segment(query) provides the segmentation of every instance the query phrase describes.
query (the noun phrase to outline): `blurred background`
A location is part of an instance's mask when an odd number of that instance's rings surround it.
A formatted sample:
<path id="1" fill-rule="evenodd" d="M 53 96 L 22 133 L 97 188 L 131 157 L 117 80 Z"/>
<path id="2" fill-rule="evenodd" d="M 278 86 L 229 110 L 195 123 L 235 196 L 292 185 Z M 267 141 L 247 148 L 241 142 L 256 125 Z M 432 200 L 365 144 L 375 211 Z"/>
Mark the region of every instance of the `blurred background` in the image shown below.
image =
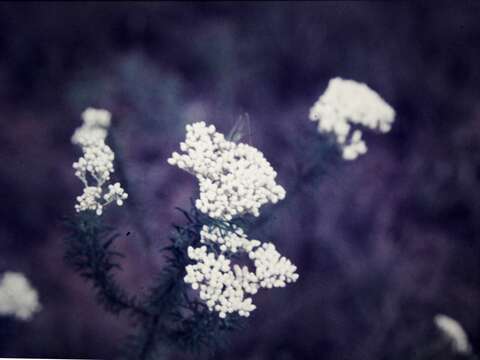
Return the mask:
<path id="1" fill-rule="evenodd" d="M 197 188 L 194 178 L 165 162 L 185 136 L 184 124 L 205 120 L 227 134 L 239 117 L 248 112 L 251 132 L 244 140 L 260 149 L 278 172 L 278 182 L 287 188 L 287 198 L 281 205 L 267 206 L 253 233 L 261 240 L 274 242 L 281 253 L 298 265 L 300 281 L 285 288 L 262 292 L 254 298 L 258 307 L 245 330 L 233 335 L 231 345 L 215 357 L 219 359 L 365 359 L 413 359 L 439 337 L 432 320 L 437 313 L 449 314 L 463 325 L 477 354 L 480 349 L 480 3 L 467 1 L 413 4 L 344 2 L 332 3 L 145 3 L 0 3 L 0 271 L 23 271 L 38 291 L 43 308 L 29 323 L 0 318 L 0 357 L 116 358 L 125 337 L 132 332 L 131 321 L 106 314 L 96 303 L 90 287 L 63 263 L 63 217 L 74 215 L 74 201 L 83 188 L 70 167 L 79 154 L 69 140 L 86 106 L 104 107 L 113 113 L 112 139 L 128 178 L 131 207 L 109 209 L 104 218 L 122 230 L 116 247 L 127 255 L 119 281 L 133 293 L 144 291 L 165 262 L 159 248 L 166 245 L 171 223 L 183 221 L 174 207 L 188 208 Z M 333 76 L 367 83 L 398 111 L 392 131 L 388 135 L 368 134 L 369 152 L 357 160 L 325 166 L 326 174 L 301 184 L 300 191 L 292 192 L 298 168 L 320 163 L 316 155 L 319 138 L 315 125 L 308 120 L 308 111 Z M 181 354 L 174 358 L 200 358 Z"/>

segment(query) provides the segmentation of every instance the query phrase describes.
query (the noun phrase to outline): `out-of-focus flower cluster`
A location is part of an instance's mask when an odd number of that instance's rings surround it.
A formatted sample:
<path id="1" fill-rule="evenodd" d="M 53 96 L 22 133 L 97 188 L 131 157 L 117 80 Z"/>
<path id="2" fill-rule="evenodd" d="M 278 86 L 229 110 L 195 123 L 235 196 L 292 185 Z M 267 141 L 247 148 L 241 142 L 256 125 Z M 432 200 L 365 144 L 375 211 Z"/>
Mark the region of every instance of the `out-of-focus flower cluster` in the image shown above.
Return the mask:
<path id="1" fill-rule="evenodd" d="M 264 288 L 285 287 L 287 283 L 295 282 L 298 278 L 298 274 L 296 272 L 296 266 L 292 264 L 290 260 L 280 255 L 280 254 L 272 243 L 264 243 L 249 254 L 249 258 L 253 260 L 255 268 L 255 273 L 259 282 L 260 287 Z"/>
<path id="2" fill-rule="evenodd" d="M 72 143 L 79 145 L 81 147 L 83 154 L 72 166 L 75 170 L 75 174 L 85 185 L 82 195 L 78 196 L 75 208 L 77 212 L 89 210 L 95 211 L 97 215 L 101 215 L 105 206 L 114 202 L 120 207 L 128 196 L 119 183 L 112 184 L 108 184 L 114 171 L 113 164 L 114 158 L 114 154 L 111 148 L 105 144 L 105 140 L 108 134 L 108 130 L 111 120 L 111 115 L 109 111 L 89 108 L 82 113 L 83 122 L 82 126 L 76 129 L 72 137 Z"/>
<path id="3" fill-rule="evenodd" d="M 83 125 L 76 129 L 72 137 L 72 143 L 82 146 L 84 146 L 95 143 L 99 141 L 102 142 L 106 139 L 111 122 L 111 114 L 106 110 L 100 109 L 88 108 L 82 113 Z"/>
<path id="4" fill-rule="evenodd" d="M 30 320 L 34 313 L 38 312 L 41 308 L 36 290 L 32 288 L 28 280 L 22 273 L 14 272 L 5 272 L 0 282 L 0 315 L 10 316 L 14 316 L 22 320 Z"/>
<path id="5" fill-rule="evenodd" d="M 461 354 L 471 354 L 471 346 L 468 340 L 467 335 L 461 325 L 455 320 L 448 316 L 441 314 L 437 314 L 434 318 L 434 322 L 437 327 L 441 332 L 446 339 L 450 342 L 454 351 Z"/>
<path id="6" fill-rule="evenodd" d="M 251 146 L 226 140 L 223 134 L 217 132 L 213 125 L 208 126 L 202 121 L 186 127 L 186 140 L 179 145 L 184 154 L 173 153 L 168 162 L 196 176 L 199 182 L 200 196 L 195 205 L 198 210 L 216 220 L 227 221 L 248 213 L 258 217 L 261 206 L 269 202 L 275 203 L 285 197 L 285 190 L 275 182 L 276 172 L 260 151 Z M 243 230 L 237 226 L 222 227 L 215 223 L 211 225 L 204 225 L 200 232 L 200 242 L 205 245 L 196 248 L 188 247 L 188 256 L 194 264 L 187 265 L 184 281 L 194 289 L 199 291 L 199 296 L 207 305 L 210 311 L 216 311 L 222 319 L 233 312 L 246 317 L 256 308 L 249 296 L 255 294 L 261 288 L 283 287 L 297 280 L 296 267 L 287 259 L 280 255 L 273 244 L 249 239 Z M 232 263 L 232 257 L 243 253 L 252 261 L 255 270 L 251 272 L 248 267 Z"/>
<path id="7" fill-rule="evenodd" d="M 168 162 L 196 176 L 199 183 L 200 195 L 195 204 L 197 209 L 215 219 L 230 220 L 235 217 L 248 213 L 258 217 L 260 207 L 268 202 L 275 203 L 285 198 L 285 189 L 274 182 L 277 174 L 261 152 L 254 147 L 241 143 L 237 144 L 233 142 L 226 140 L 223 134 L 217 132 L 213 125 L 207 126 L 203 121 L 186 126 L 186 140 L 180 144 L 180 149 L 185 154 L 174 152 Z"/>
<path id="8" fill-rule="evenodd" d="M 366 143 L 362 138 L 361 126 L 367 128 L 385 133 L 390 131 L 395 115 L 394 109 L 388 104 L 374 91 L 365 84 L 339 78 L 335 78 L 330 80 L 327 88 L 310 110 L 309 119 L 318 122 L 318 132 L 333 135 L 342 152 L 342 155 L 345 160 L 354 160 L 360 155 L 366 153 L 367 149 Z"/>

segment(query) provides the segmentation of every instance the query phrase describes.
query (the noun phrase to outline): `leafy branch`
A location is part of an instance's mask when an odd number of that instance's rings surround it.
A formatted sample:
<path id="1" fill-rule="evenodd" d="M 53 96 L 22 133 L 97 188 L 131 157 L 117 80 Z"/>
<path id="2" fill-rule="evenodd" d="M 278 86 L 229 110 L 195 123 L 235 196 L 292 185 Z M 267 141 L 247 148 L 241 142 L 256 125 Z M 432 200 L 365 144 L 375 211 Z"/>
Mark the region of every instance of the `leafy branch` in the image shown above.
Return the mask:
<path id="1" fill-rule="evenodd" d="M 227 333 L 242 327 L 241 317 L 233 315 L 223 320 L 215 313 L 210 312 L 205 304 L 184 284 L 185 268 L 190 262 L 187 253 L 188 246 L 198 246 L 200 242 L 200 230 L 204 225 L 215 226 L 226 229 L 235 226 L 245 226 L 245 221 L 236 220 L 229 222 L 212 219 L 200 213 L 193 206 L 191 211 L 180 209 L 187 222 L 183 225 L 173 225 L 173 231 L 169 245 L 162 250 L 167 254 L 167 265 L 154 280 L 150 289 L 140 300 L 135 296 L 129 295 L 115 280 L 114 271 L 122 269 L 119 261 L 124 255 L 112 249 L 115 239 L 114 229 L 104 224 L 94 212 L 86 212 L 66 222 L 71 234 L 66 239 L 66 250 L 65 259 L 68 265 L 90 283 L 96 292 L 96 299 L 106 310 L 116 315 L 123 313 L 135 318 L 138 329 L 136 334 L 129 337 L 123 352 L 126 359 L 146 360 L 160 357 L 160 351 L 172 348 L 179 348 L 198 354 L 206 351 L 212 356 L 217 350 L 227 344 Z"/>
<path id="2" fill-rule="evenodd" d="M 113 229 L 103 224 L 98 216 L 91 212 L 78 215 L 75 219 L 66 221 L 70 234 L 66 239 L 67 249 L 65 255 L 66 262 L 77 272 L 88 281 L 92 282 L 92 286 L 96 291 L 96 295 L 98 302 L 102 304 L 106 310 L 114 314 L 118 314 L 124 311 L 136 316 L 145 316 L 148 314 L 140 306 L 135 297 L 128 295 L 116 282 L 114 278 L 113 271 L 115 268 L 121 270 L 121 266 L 117 260 L 125 256 L 124 255 L 111 249 L 117 235 L 112 233 Z"/>

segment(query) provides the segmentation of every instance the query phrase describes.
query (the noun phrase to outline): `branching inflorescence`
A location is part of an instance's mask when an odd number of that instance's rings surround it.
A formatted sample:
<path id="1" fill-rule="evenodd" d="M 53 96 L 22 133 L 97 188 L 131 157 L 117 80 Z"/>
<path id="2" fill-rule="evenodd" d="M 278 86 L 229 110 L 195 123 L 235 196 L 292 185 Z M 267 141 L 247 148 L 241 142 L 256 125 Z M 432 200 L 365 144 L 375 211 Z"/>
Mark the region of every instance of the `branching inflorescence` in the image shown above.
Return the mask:
<path id="1" fill-rule="evenodd" d="M 286 283 L 297 281 L 298 276 L 295 272 L 296 268 L 289 260 L 279 254 L 272 243 L 262 243 L 257 240 L 248 240 L 242 229 L 238 228 L 228 232 L 218 228 L 211 229 L 204 225 L 201 234 L 201 243 L 220 245 L 220 255 L 207 251 L 207 246 L 202 246 L 198 248 L 188 247 L 188 257 L 196 263 L 187 266 L 185 280 L 195 290 L 199 289 L 201 299 L 205 301 L 210 311 L 217 311 L 220 317 L 225 318 L 227 314 L 238 312 L 240 316 L 248 316 L 255 308 L 250 297 L 245 296 L 256 294 L 260 288 L 285 287 Z M 235 254 L 241 252 L 246 253 L 250 259 L 254 262 L 255 272 L 251 272 L 247 266 L 232 265 L 232 261 L 228 258 L 228 254 Z"/>
<path id="2" fill-rule="evenodd" d="M 101 215 L 105 206 L 114 202 L 120 207 L 128 196 L 119 183 L 109 184 L 111 175 L 114 171 L 113 164 L 114 158 L 114 154 L 110 147 L 105 142 L 110 124 L 111 115 L 108 111 L 89 108 L 82 113 L 83 121 L 83 125 L 77 129 L 72 137 L 72 142 L 80 146 L 84 154 L 72 165 L 75 170 L 75 175 L 83 182 L 84 186 L 83 194 L 77 197 L 77 203 L 75 207 L 77 212 L 92 210 Z"/>
<path id="3" fill-rule="evenodd" d="M 330 80 L 327 88 L 310 110 L 309 119 L 318 122 L 318 132 L 326 134 L 331 134 L 342 151 L 342 155 L 345 160 L 354 160 L 360 155 L 366 153 L 367 149 L 366 143 L 362 138 L 362 134 L 361 127 L 379 131 L 385 133 L 390 131 L 395 116 L 395 112 L 392 107 L 388 104 L 374 91 L 365 84 L 339 78 L 335 78 Z"/>
<path id="4" fill-rule="evenodd" d="M 129 342 L 127 357 L 137 359 L 152 359 L 161 344 L 174 344 L 194 350 L 202 347 L 214 352 L 223 341 L 224 334 L 239 327 L 241 317 L 247 317 L 255 308 L 251 296 L 261 288 L 283 287 L 297 280 L 296 267 L 287 259 L 280 255 L 273 244 L 249 239 L 244 228 L 246 214 L 258 216 L 261 205 L 277 202 L 285 197 L 285 190 L 275 182 L 276 173 L 260 151 L 248 145 L 229 141 L 213 127 L 202 122 L 187 126 L 187 139 L 179 145 L 185 155 L 174 153 L 168 162 L 195 175 L 199 181 L 200 195 L 198 200 L 192 202 L 191 211 L 181 210 L 188 222 L 182 226 L 175 225 L 170 245 L 164 249 L 168 252 L 167 265 L 143 299 L 128 295 L 115 281 L 113 270 L 121 268 L 117 257 L 123 255 L 111 249 L 115 236 L 101 221 L 102 210 L 112 201 L 121 206 L 127 197 L 119 183 L 111 184 L 110 177 L 113 172 L 114 153 L 105 143 L 110 123 L 110 113 L 104 110 L 88 109 L 83 113 L 83 126 L 76 130 L 72 142 L 82 147 L 83 155 L 74 165 L 75 174 L 85 185 L 83 194 L 77 198 L 76 211 L 82 213 L 69 223 L 72 233 L 67 239 L 66 259 L 71 266 L 94 285 L 99 302 L 109 311 L 115 314 L 126 312 L 138 320 L 142 330 Z M 236 263 L 242 256 L 253 264 L 254 270 Z"/>
<path id="5" fill-rule="evenodd" d="M 180 144 L 183 155 L 174 152 L 168 162 L 195 175 L 198 179 L 200 190 L 200 198 L 195 203 L 198 210 L 217 220 L 229 221 L 247 213 L 258 216 L 260 207 L 269 202 L 275 203 L 285 197 L 285 190 L 275 182 L 276 173 L 260 151 L 246 144 L 239 144 L 226 140 L 223 134 L 217 132 L 213 125 L 207 126 L 203 121 L 186 127 L 186 140 Z M 197 248 L 188 247 L 188 256 L 194 262 L 186 268 L 185 282 L 190 284 L 194 290 L 199 290 L 200 298 L 207 303 L 209 310 L 218 312 L 221 319 L 234 312 L 247 317 L 255 308 L 249 295 L 255 294 L 260 288 L 283 287 L 288 283 L 297 281 L 296 267 L 287 259 L 279 254 L 272 243 L 261 244 L 259 240 L 249 240 L 241 228 L 234 226 L 226 228 L 204 226 L 201 231 L 201 242 L 206 245 Z M 251 272 L 248 267 L 232 264 L 230 256 L 246 253 L 252 261 L 256 271 Z"/>

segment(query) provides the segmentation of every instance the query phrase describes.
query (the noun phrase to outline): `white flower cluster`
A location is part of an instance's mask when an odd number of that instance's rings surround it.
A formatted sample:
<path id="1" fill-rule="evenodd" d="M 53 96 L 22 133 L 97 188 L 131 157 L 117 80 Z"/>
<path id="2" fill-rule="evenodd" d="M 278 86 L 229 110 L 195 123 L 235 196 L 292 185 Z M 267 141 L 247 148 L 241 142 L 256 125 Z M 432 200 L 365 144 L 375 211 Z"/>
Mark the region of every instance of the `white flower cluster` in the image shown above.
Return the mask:
<path id="1" fill-rule="evenodd" d="M 208 126 L 203 122 L 199 122 L 186 126 L 186 140 L 180 144 L 180 149 L 185 154 L 174 152 L 168 162 L 196 176 L 199 182 L 200 196 L 196 201 L 195 205 L 197 209 L 215 219 L 230 220 L 235 217 L 248 213 L 258 217 L 260 207 L 268 202 L 275 203 L 285 198 L 285 189 L 274 182 L 277 174 L 261 152 L 254 147 L 241 143 L 237 144 L 233 142 L 226 140 L 223 134 L 217 132 L 213 125 Z"/>
<path id="2" fill-rule="evenodd" d="M 110 176 L 114 171 L 113 166 L 114 154 L 110 147 L 104 143 L 99 141 L 100 142 L 93 143 L 87 146 L 83 146 L 83 156 L 72 166 L 76 170 L 75 175 L 85 182 L 87 182 L 87 174 L 90 174 L 97 183 L 100 186 L 110 180 Z"/>
<path id="3" fill-rule="evenodd" d="M 175 165 L 197 177 L 199 183 L 200 195 L 194 204 L 198 210 L 214 219 L 229 221 L 236 217 L 246 214 L 259 215 L 261 206 L 269 202 L 275 203 L 284 198 L 286 193 L 284 188 L 275 183 L 276 173 L 260 151 L 248 145 L 227 140 L 213 125 L 208 126 L 202 121 L 186 126 L 186 140 L 180 144 L 181 154 L 174 152 L 168 160 L 168 164 Z M 284 287 L 287 283 L 294 282 L 298 279 L 295 266 L 288 260 L 280 255 L 273 244 L 248 239 L 246 234 L 241 228 L 234 226 L 228 228 L 204 225 L 200 232 L 200 242 L 205 245 L 197 248 L 188 247 L 188 256 L 194 263 L 187 266 L 184 280 L 195 290 L 199 290 L 199 296 L 207 305 L 210 311 L 216 311 L 222 319 L 233 312 L 246 317 L 256 308 L 249 296 L 255 294 L 261 288 Z M 247 254 L 256 269 L 253 273 L 248 267 L 233 264 L 229 257 L 237 253 Z M 208 251 L 215 247 L 217 252 Z"/>
<path id="4" fill-rule="evenodd" d="M 219 245 L 222 252 L 230 252 L 235 253 L 241 250 L 248 252 L 252 251 L 254 247 L 260 246 L 260 242 L 256 240 L 249 240 L 244 232 L 241 228 L 234 228 L 234 232 L 216 227 L 211 227 L 204 225 L 200 233 L 201 238 L 200 242 L 204 244 L 213 243 Z"/>
<path id="5" fill-rule="evenodd" d="M 216 228 L 204 226 L 201 232 L 201 243 L 220 244 L 221 255 L 217 256 L 213 253 L 208 253 L 206 245 L 199 248 L 188 247 L 188 257 L 196 263 L 186 266 L 186 274 L 184 281 L 190 284 L 194 290 L 200 289 L 200 297 L 207 305 L 210 310 L 218 312 L 220 317 L 224 318 L 229 314 L 236 312 L 241 316 L 247 317 L 256 307 L 252 303 L 252 299 L 247 295 L 254 295 L 261 288 L 285 287 L 287 283 L 295 282 L 299 275 L 295 273 L 296 267 L 287 259 L 279 254 L 274 245 L 270 243 L 261 244 L 259 240 L 249 240 L 241 229 L 237 228 L 230 232 Z M 247 266 L 232 265 L 231 260 L 226 257 L 226 250 L 234 252 L 245 252 L 252 261 L 256 272 L 251 272 Z"/>
<path id="6" fill-rule="evenodd" d="M 367 149 L 366 144 L 362 138 L 362 132 L 357 127 L 364 127 L 384 133 L 390 131 L 395 115 L 394 109 L 388 104 L 374 91 L 365 84 L 339 78 L 335 78 L 330 80 L 327 88 L 310 110 L 309 119 L 318 122 L 318 132 L 332 134 L 342 151 L 344 160 L 351 160 L 355 159 L 360 155 L 366 153 Z"/>
<path id="7" fill-rule="evenodd" d="M 115 201 L 120 207 L 128 196 L 118 182 L 114 184 L 108 184 L 108 190 L 104 189 L 109 181 L 114 170 L 113 166 L 114 154 L 110 147 L 104 143 L 108 133 L 108 127 L 110 126 L 111 116 L 109 111 L 89 108 L 82 113 L 83 125 L 77 129 L 72 137 L 72 142 L 82 147 L 83 155 L 72 165 L 75 170 L 75 175 L 82 181 L 85 186 L 83 194 L 77 197 L 77 204 L 74 206 L 77 212 L 89 210 L 95 211 L 97 215 L 101 215 L 105 206 Z M 92 180 L 95 184 L 90 184 Z"/>
<path id="8" fill-rule="evenodd" d="M 34 313 L 39 311 L 41 307 L 38 298 L 37 292 L 33 289 L 28 281 L 23 274 L 15 272 L 5 272 L 0 282 L 0 315 L 11 315 L 23 320 L 28 320 L 32 317 Z"/>
<path id="9" fill-rule="evenodd" d="M 76 129 L 72 137 L 72 143 L 83 146 L 100 141 L 104 141 L 108 135 L 108 131 L 111 121 L 111 114 L 106 110 L 100 109 L 88 108 L 82 113 L 83 125 Z"/>
<path id="10" fill-rule="evenodd" d="M 280 255 L 280 254 L 272 243 L 264 243 L 255 250 L 249 253 L 249 257 L 254 261 L 255 270 L 255 274 L 259 282 L 261 288 L 285 287 L 287 283 L 295 282 L 298 278 L 298 274 L 295 273 L 296 269 L 296 266 L 292 264 L 290 260 Z"/>
<path id="11" fill-rule="evenodd" d="M 199 289 L 199 296 L 207 305 L 210 311 L 216 310 L 221 318 L 225 318 L 228 313 L 237 312 L 242 316 L 249 316 L 249 313 L 255 309 L 251 298 L 245 297 L 245 293 L 253 294 L 257 291 L 256 280 L 254 274 L 250 273 L 246 267 L 234 266 L 232 272 L 231 261 L 223 255 L 216 256 L 212 253 L 208 253 L 206 245 L 196 249 L 189 247 L 188 252 L 189 258 L 197 262 L 193 265 L 187 265 L 186 270 L 187 274 L 184 279 L 186 283 L 190 283 L 194 290 Z"/>
<path id="12" fill-rule="evenodd" d="M 451 342 L 453 350 L 458 353 L 467 355 L 471 353 L 471 346 L 468 340 L 467 335 L 461 325 L 455 320 L 445 315 L 439 314 L 434 317 L 434 322 L 437 327 L 447 339 Z"/>

